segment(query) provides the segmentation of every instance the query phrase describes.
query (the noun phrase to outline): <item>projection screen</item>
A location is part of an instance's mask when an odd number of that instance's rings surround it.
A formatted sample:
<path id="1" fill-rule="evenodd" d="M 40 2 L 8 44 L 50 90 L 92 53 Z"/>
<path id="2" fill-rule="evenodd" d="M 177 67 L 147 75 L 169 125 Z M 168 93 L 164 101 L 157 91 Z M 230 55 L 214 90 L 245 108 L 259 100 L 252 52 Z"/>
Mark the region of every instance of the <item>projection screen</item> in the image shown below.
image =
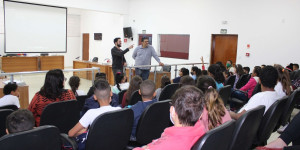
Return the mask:
<path id="1" fill-rule="evenodd" d="M 67 53 L 67 8 L 63 7 L 60 7 L 44 5 L 12 1 L 4 0 L 4 9 L 5 31 L 5 53 Z"/>

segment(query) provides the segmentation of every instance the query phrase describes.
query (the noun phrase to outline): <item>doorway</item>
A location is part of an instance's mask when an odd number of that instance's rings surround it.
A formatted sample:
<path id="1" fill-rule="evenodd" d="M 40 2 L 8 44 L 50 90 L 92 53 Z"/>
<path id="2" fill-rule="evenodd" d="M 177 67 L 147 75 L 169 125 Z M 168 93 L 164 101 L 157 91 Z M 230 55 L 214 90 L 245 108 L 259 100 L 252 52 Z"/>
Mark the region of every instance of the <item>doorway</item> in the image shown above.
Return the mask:
<path id="1" fill-rule="evenodd" d="M 83 37 L 82 35 L 83 39 L 82 54 L 82 60 L 88 61 L 89 59 L 89 33 L 83 33 Z"/>
<path id="2" fill-rule="evenodd" d="M 214 64 L 219 61 L 223 63 L 225 65 L 227 61 L 227 60 L 231 60 L 234 65 L 236 63 L 237 49 L 238 35 L 217 34 L 212 34 L 211 47 L 211 51 L 210 64 Z"/>

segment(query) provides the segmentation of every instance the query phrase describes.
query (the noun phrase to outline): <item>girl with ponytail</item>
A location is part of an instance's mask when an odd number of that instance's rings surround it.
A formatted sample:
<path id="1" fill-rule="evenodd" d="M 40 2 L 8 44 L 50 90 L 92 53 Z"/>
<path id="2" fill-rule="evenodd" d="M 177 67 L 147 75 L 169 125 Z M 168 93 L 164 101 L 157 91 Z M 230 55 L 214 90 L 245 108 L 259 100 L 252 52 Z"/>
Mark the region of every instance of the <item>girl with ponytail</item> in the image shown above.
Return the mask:
<path id="1" fill-rule="evenodd" d="M 115 81 L 116 81 L 115 85 L 112 89 L 112 92 L 116 94 L 117 94 L 121 91 L 123 90 L 127 90 L 129 86 L 129 84 L 126 80 L 126 76 L 122 75 L 124 74 L 120 72 L 117 72 L 115 77 Z"/>
<path id="2" fill-rule="evenodd" d="M 274 65 L 274 66 L 276 69 L 278 73 L 278 81 L 275 87 L 276 88 L 274 88 L 278 95 L 280 95 L 282 97 L 288 95 L 292 94 L 291 93 L 291 81 L 290 79 L 288 70 L 283 68 L 281 65 L 277 64 Z"/>
<path id="3" fill-rule="evenodd" d="M 204 124 L 207 131 L 212 129 L 230 120 L 231 120 L 230 114 L 229 113 L 226 109 L 223 102 L 216 89 L 215 90 L 216 86 L 215 81 L 212 77 L 208 76 L 200 76 L 197 82 L 197 87 L 205 93 L 205 109 L 203 110 L 203 114 L 201 118 L 200 119 Z"/>

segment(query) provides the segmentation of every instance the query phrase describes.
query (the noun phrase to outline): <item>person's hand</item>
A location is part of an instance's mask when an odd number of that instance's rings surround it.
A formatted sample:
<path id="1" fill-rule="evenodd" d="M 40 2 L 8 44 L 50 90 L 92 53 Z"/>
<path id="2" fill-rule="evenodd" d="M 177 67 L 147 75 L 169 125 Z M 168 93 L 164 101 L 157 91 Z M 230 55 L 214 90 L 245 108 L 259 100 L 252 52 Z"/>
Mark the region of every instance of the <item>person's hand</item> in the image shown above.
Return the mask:
<path id="1" fill-rule="evenodd" d="M 200 59 L 203 64 L 204 62 L 204 60 L 202 55 Z"/>
<path id="2" fill-rule="evenodd" d="M 127 65 L 127 63 L 125 61 L 123 65 L 125 68 Z"/>
<path id="3" fill-rule="evenodd" d="M 128 47 L 128 49 L 132 49 L 134 45 L 132 43 L 132 45 Z"/>
<path id="4" fill-rule="evenodd" d="M 164 66 L 164 64 L 160 62 L 159 64 L 160 66 Z"/>

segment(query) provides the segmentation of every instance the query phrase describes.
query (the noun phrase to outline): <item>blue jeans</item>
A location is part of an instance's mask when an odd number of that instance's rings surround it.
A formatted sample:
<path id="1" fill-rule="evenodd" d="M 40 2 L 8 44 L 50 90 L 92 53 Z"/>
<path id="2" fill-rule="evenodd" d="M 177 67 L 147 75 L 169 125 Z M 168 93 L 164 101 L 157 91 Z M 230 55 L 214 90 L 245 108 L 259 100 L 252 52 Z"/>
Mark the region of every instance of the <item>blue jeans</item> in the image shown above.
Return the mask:
<path id="1" fill-rule="evenodd" d="M 246 94 L 238 90 L 236 90 L 232 92 L 231 95 L 232 98 L 236 98 L 240 100 L 245 102 L 246 100 L 247 102 L 248 98 Z"/>
<path id="2" fill-rule="evenodd" d="M 147 80 L 149 76 L 150 72 L 150 70 L 145 70 L 137 68 L 135 70 L 135 74 L 139 76 L 144 80 Z"/>

